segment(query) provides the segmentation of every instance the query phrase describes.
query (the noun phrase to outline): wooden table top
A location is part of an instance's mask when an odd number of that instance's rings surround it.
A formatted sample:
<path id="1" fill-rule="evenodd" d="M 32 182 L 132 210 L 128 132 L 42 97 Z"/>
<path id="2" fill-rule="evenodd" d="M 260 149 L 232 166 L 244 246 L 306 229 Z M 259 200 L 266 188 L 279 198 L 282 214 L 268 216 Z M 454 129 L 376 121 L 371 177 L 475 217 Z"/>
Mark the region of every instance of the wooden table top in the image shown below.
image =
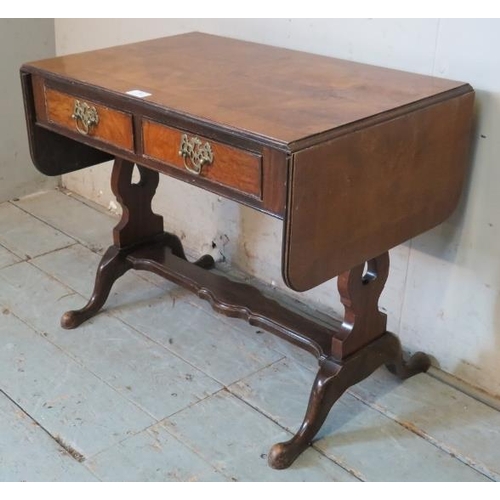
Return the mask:
<path id="1" fill-rule="evenodd" d="M 375 257 L 440 223 L 449 216 L 458 203 L 466 173 L 474 99 L 473 89 L 467 84 L 199 33 L 191 33 L 25 64 L 22 70 L 32 153 L 39 170 L 51 175 L 77 170 L 109 159 L 111 154 L 182 179 L 283 218 L 282 274 L 287 286 L 303 292 Z M 219 177 L 193 176 L 179 160 L 180 134 L 198 135 L 224 149 L 217 152 Z M 96 104 L 103 116 L 95 135 L 76 132 L 74 112 L 75 95 Z M 126 93 L 137 89 L 152 94 L 139 99 Z M 117 123 L 124 123 L 125 143 L 117 132 Z M 241 158 L 248 158 L 250 168 Z"/>
<path id="2" fill-rule="evenodd" d="M 447 92 L 465 93 L 469 87 L 462 83 L 284 49 L 199 33 L 189 33 L 180 35 L 45 60 L 25 65 L 32 72 L 52 73 L 62 78 L 102 88 L 122 95 L 131 90 L 140 90 L 150 93 L 144 100 L 169 110 L 178 111 L 205 122 L 209 122 L 288 146 L 293 150 L 327 138 L 339 128 L 388 113 L 405 112 L 405 107 Z"/>

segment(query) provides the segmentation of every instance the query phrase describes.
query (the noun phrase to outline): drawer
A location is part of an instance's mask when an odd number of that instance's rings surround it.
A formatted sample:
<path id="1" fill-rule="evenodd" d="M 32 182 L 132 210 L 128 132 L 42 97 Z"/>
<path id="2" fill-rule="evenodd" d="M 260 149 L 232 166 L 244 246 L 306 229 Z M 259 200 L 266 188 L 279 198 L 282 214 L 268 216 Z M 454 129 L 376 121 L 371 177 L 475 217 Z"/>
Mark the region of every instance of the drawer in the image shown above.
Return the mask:
<path id="1" fill-rule="evenodd" d="M 179 169 L 187 171 L 194 177 L 201 177 L 259 199 L 262 199 L 262 157 L 257 154 L 235 148 L 198 136 L 151 121 L 143 120 L 143 145 L 144 155 Z"/>
<path id="2" fill-rule="evenodd" d="M 133 134 L 133 123 L 131 115 L 94 102 L 90 100 L 67 94 L 48 87 L 44 87 L 45 107 L 44 113 L 46 121 L 50 124 L 55 124 L 73 132 L 108 143 L 119 148 L 133 151 L 134 147 Z"/>

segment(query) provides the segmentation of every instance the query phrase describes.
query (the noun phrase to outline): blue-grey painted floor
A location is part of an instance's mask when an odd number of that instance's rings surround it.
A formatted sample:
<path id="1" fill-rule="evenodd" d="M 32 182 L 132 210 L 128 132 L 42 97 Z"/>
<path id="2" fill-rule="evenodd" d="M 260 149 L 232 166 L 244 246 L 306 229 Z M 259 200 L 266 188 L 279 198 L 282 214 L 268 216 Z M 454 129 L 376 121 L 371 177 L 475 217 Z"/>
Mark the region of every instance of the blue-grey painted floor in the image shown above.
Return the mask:
<path id="1" fill-rule="evenodd" d="M 464 481 L 487 481 L 500 479 L 500 412 L 425 374 L 401 383 L 383 369 L 344 395 L 327 420 L 316 442 L 287 471 L 274 471 L 267 466 L 267 451 L 273 443 L 289 438 L 301 422 L 316 370 L 315 358 L 243 322 L 214 314 L 207 303 L 156 276 L 132 271 L 118 281 L 103 313 L 78 329 L 66 332 L 58 324 L 63 311 L 84 305 L 92 289 L 95 270 L 116 221 L 114 217 L 58 190 L 0 205 L 0 481 Z"/>

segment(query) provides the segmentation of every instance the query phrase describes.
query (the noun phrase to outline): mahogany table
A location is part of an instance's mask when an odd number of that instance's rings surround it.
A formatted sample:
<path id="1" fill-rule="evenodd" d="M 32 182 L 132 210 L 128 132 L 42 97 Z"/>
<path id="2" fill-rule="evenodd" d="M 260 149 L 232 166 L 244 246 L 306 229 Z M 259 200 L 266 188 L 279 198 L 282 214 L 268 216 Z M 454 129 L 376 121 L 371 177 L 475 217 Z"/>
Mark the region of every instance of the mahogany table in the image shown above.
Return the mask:
<path id="1" fill-rule="evenodd" d="M 272 468 L 287 468 L 312 441 L 335 402 L 348 387 L 362 380 L 383 364 L 402 379 L 428 369 L 429 357 L 419 352 L 405 362 L 397 336 L 386 331 L 386 316 L 377 305 L 389 272 L 388 250 L 444 221 L 457 205 L 466 172 L 474 92 L 467 84 L 198 33 L 191 33 L 25 64 L 21 74 L 31 153 L 35 166 L 46 175 L 61 175 L 115 158 L 111 186 L 123 210 L 121 221 L 113 230 L 114 244 L 106 252 L 97 271 L 94 292 L 85 308 L 64 313 L 61 326 L 73 329 L 101 310 L 115 281 L 129 269 L 149 270 L 191 290 L 223 314 L 240 317 L 306 349 L 318 358 L 319 366 L 302 426 L 290 441 L 273 445 L 268 458 Z M 215 264 L 208 254 L 193 263 L 187 261 L 179 237 L 164 231 L 162 217 L 152 212 L 151 204 L 161 172 L 283 220 L 282 274 L 287 287 L 304 292 L 336 276 L 345 315 L 327 327 L 277 303 L 253 288 L 209 271 Z M 131 182 L 134 163 L 139 167 L 140 182 Z"/>

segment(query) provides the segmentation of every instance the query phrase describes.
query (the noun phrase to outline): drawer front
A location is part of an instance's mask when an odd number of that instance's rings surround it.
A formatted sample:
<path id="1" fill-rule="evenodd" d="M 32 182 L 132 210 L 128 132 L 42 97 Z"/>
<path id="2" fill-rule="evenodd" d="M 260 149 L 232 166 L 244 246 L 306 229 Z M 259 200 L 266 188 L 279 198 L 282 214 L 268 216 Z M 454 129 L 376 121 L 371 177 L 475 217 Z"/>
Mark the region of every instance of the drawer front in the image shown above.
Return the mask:
<path id="1" fill-rule="evenodd" d="M 241 150 L 198 136 L 193 135 L 146 119 L 143 123 L 143 143 L 144 155 L 156 160 L 167 163 L 176 168 L 190 172 L 193 177 L 202 177 L 259 199 L 262 199 L 262 159 L 260 155 Z M 179 154 L 182 148 L 184 155 Z"/>
<path id="2" fill-rule="evenodd" d="M 79 97 L 66 94 L 50 88 L 45 87 L 45 108 L 46 119 L 49 123 L 58 125 L 71 131 L 76 132 L 88 137 L 98 139 L 117 147 L 131 151 L 134 149 L 132 117 L 131 115 Z"/>

